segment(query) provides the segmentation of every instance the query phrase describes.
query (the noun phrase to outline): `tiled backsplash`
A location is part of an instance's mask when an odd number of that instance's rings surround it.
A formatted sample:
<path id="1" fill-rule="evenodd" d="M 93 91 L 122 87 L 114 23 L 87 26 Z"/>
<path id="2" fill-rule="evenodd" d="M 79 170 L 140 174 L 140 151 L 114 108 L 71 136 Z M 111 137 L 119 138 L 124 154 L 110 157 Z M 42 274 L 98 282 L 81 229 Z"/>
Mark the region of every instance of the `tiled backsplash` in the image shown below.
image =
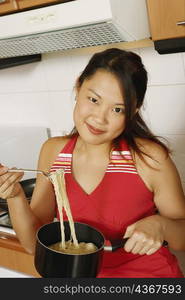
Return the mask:
<path id="1" fill-rule="evenodd" d="M 69 132 L 73 128 L 72 113 L 75 95 L 74 88 L 76 79 L 87 63 L 91 55 L 85 54 L 80 54 L 79 49 L 75 55 L 75 51 L 69 55 L 67 51 L 53 53 L 43 55 L 41 62 L 5 69 L 0 71 L 0 96 L 1 112 L 0 125 L 12 125 L 14 124 L 28 126 L 40 126 L 47 127 L 52 136 Z M 160 55 L 152 48 L 144 48 L 132 50 L 141 55 L 144 64 L 149 74 L 149 82 L 145 102 L 143 109 L 143 115 L 149 126 L 157 134 L 169 138 L 171 148 L 174 149 L 174 160 L 180 173 L 183 185 L 185 191 L 185 87 L 185 53 Z"/>

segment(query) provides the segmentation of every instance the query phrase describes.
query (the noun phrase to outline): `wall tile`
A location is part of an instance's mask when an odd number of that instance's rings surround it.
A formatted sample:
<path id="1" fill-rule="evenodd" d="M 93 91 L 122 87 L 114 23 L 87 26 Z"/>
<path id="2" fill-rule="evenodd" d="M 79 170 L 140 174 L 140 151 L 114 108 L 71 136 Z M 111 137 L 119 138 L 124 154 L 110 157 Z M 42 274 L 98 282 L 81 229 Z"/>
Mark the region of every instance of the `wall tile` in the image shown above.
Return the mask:
<path id="1" fill-rule="evenodd" d="M 52 53 L 43 55 L 43 69 L 46 77 L 47 87 L 48 90 L 53 91 L 61 90 L 72 89 L 72 82 L 71 78 L 72 70 L 71 60 L 70 56 L 67 55 L 67 52 L 55 52 L 57 53 Z"/>
<path id="2" fill-rule="evenodd" d="M 77 54 L 79 55 L 72 56 L 71 59 L 71 63 L 73 67 L 73 70 L 71 78 L 72 80 L 73 86 L 74 86 L 77 79 L 88 63 L 89 61 L 92 56 L 93 55 L 83 55 Z"/>
<path id="3" fill-rule="evenodd" d="M 163 134 L 162 136 L 167 139 L 168 143 L 169 146 L 172 151 L 171 155 L 174 162 L 179 172 L 182 182 L 185 182 L 185 133 L 183 134 Z"/>
<path id="4" fill-rule="evenodd" d="M 149 115 L 149 110 L 147 109 L 147 105 L 148 107 L 146 96 L 145 98 L 143 104 L 140 110 L 140 114 L 148 127 L 150 128 L 152 127 L 150 113 Z"/>
<path id="5" fill-rule="evenodd" d="M 37 167 L 37 163 L 40 150 L 43 143 L 48 139 L 47 130 L 45 127 L 31 126 L 21 124 L 21 126 L 15 125 L 11 126 L 0 126 L 0 146 L 1 144 L 0 151 L 1 163 L 10 167 L 15 167 L 35 169 Z M 37 175 L 34 173 L 24 173 L 24 179 L 32 178 Z"/>
<path id="6" fill-rule="evenodd" d="M 52 131 L 57 131 L 66 132 L 71 130 L 73 126 L 73 122 L 72 115 L 74 104 L 74 94 L 70 91 L 60 91 L 62 92 L 39 93 L 33 93 L 9 94 L 5 94 L 1 95 L 0 103 L 4 103 L 1 106 L 1 112 L 0 125 L 13 125 L 22 124 L 25 126 L 43 126 L 48 128 Z"/>
<path id="7" fill-rule="evenodd" d="M 62 130 L 58 129 L 50 129 L 49 132 L 49 137 L 64 136 L 68 134 L 70 132 L 68 130 L 64 130 L 60 129 Z"/>
<path id="8" fill-rule="evenodd" d="M 88 60 L 90 56 L 82 55 L 69 56 L 66 52 L 58 52 L 56 53 L 46 54 L 42 57 L 44 57 L 44 66 L 43 66 L 46 78 L 47 84 L 47 88 L 51 91 L 56 91 L 73 89 L 76 80 L 80 73 L 83 69 L 88 61 Z"/>
<path id="9" fill-rule="evenodd" d="M 14 125 L 21 124 L 28 125 L 49 127 L 50 123 L 50 113 L 51 109 L 49 100 L 48 93 L 44 92 L 39 93 L 25 93 L 17 94 L 19 93 L 13 94 L 2 94 L 0 98 L 1 109 L 1 113 L 0 124 L 5 125 L 5 124 Z"/>
<path id="10" fill-rule="evenodd" d="M 183 61 L 181 53 L 178 53 L 161 55 L 156 51 L 152 48 L 144 48 L 140 50 L 140 52 L 141 56 L 149 76 L 149 85 L 160 85 L 181 84 L 185 83 L 185 74 L 183 65 Z"/>
<path id="11" fill-rule="evenodd" d="M 185 52 L 181 53 L 181 54 L 183 62 L 184 74 L 185 72 Z"/>
<path id="12" fill-rule="evenodd" d="M 61 134 L 66 133 L 71 131 L 73 127 L 73 114 L 74 100 L 74 96 L 72 92 L 70 91 L 53 92 L 55 91 L 49 93 L 50 107 L 51 107 L 50 114 L 50 124 L 51 134 L 54 135 L 61 135 L 59 134 L 61 131 Z"/>
<path id="13" fill-rule="evenodd" d="M 36 62 L 29 64 L 18 66 L 0 70 L 0 94 L 5 93 L 10 93 L 19 92 L 19 93 L 38 91 L 43 91 L 47 89 L 46 81 L 45 80 L 45 76 L 42 67 L 42 61 L 38 62 Z"/>
<path id="14" fill-rule="evenodd" d="M 155 133 L 159 133 L 157 132 L 163 133 L 180 134 L 185 133 L 185 85 L 176 85 L 172 86 L 149 86 L 146 94 L 145 107 L 147 111 L 150 122 L 151 128 Z"/>

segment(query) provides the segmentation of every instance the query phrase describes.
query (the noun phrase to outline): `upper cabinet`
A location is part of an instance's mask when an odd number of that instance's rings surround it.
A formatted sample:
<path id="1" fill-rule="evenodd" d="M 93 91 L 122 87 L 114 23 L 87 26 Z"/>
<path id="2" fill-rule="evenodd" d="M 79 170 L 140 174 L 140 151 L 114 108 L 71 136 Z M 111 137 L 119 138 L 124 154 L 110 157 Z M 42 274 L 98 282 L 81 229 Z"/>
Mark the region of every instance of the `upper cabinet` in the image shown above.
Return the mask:
<path id="1" fill-rule="evenodd" d="M 18 9 L 18 3 L 14 0 L 0 0 L 0 14 L 5 14 L 10 12 L 17 11 Z"/>
<path id="2" fill-rule="evenodd" d="M 146 0 L 147 4 L 149 24 L 150 26 L 151 37 L 154 42 L 155 47 L 157 51 L 161 54 L 179 52 L 185 51 L 185 0 Z"/>
<path id="3" fill-rule="evenodd" d="M 48 5 L 55 4 L 59 3 L 73 1 L 71 0 L 0 0 L 0 15 L 3 15 L 16 12 L 19 11 L 30 9 L 38 7 L 46 6 Z"/>
<path id="4" fill-rule="evenodd" d="M 34 7 L 43 6 L 50 4 L 54 4 L 63 2 L 67 2 L 68 1 L 54 0 L 17 0 L 19 8 L 22 9 Z"/>
<path id="5" fill-rule="evenodd" d="M 159 40 L 172 38 L 185 37 L 185 0 L 147 0 L 148 11 L 149 17 L 150 27 L 153 41 L 154 40 Z"/>

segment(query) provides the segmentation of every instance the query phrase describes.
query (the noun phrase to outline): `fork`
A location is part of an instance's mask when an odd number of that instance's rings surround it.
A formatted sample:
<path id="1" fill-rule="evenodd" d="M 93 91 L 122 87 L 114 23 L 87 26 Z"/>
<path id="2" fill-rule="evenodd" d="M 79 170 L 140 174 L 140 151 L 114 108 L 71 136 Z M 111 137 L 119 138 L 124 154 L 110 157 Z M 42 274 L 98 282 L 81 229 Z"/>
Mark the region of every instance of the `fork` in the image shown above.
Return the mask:
<path id="1" fill-rule="evenodd" d="M 42 170 L 32 169 L 19 168 L 17 169 L 9 169 L 8 172 L 26 172 L 24 173 L 34 172 L 42 174 L 47 177 L 49 177 L 50 173 Z"/>

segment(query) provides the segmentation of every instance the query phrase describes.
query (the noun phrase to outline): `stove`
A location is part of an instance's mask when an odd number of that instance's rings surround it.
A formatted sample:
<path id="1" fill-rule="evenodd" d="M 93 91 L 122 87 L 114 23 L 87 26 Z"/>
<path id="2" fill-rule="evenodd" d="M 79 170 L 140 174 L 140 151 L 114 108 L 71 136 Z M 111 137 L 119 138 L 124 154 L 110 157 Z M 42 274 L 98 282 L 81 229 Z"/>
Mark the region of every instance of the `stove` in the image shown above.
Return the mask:
<path id="1" fill-rule="evenodd" d="M 15 234 L 15 231 L 13 230 L 9 214 L 8 212 L 0 208 L 0 232 L 4 232 L 8 233 Z"/>
<path id="2" fill-rule="evenodd" d="M 7 201 L 1 198 L 0 199 L 0 231 L 4 231 L 6 229 L 4 228 L 10 229 L 13 231 L 10 217 L 9 215 Z M 36 180 L 36 178 L 31 178 L 24 180 L 20 181 L 20 183 L 25 193 L 27 201 L 30 203 L 31 197 L 35 186 Z"/>
<path id="3" fill-rule="evenodd" d="M 9 228 L 12 228 L 11 220 L 9 215 L 8 212 L 1 209 L 0 210 L 0 226 L 3 225 L 1 226 L 5 226 Z"/>

